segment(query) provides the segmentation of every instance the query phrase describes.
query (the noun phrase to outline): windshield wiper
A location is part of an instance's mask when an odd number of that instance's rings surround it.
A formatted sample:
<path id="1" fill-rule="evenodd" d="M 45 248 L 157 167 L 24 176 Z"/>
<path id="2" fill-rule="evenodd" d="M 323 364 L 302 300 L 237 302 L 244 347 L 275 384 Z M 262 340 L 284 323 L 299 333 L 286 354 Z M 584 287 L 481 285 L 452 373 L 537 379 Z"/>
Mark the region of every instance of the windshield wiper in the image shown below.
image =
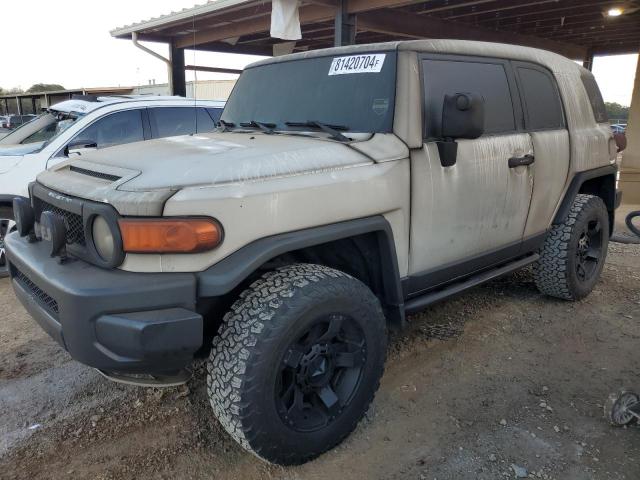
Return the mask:
<path id="1" fill-rule="evenodd" d="M 222 132 L 224 132 L 228 131 L 236 126 L 235 123 L 231 122 L 228 122 L 223 120 L 219 120 L 219 123 L 222 128 Z"/>
<path id="2" fill-rule="evenodd" d="M 252 120 L 248 122 L 244 122 L 240 123 L 240 127 L 258 128 L 268 134 L 274 134 L 274 129 L 277 125 L 273 123 L 269 123 L 254 121 L 256 120 Z"/>
<path id="3" fill-rule="evenodd" d="M 345 131 L 349 130 L 349 127 L 341 125 L 332 125 L 317 121 L 308 121 L 304 122 L 285 122 L 285 125 L 292 127 L 308 127 L 318 129 L 330 135 L 334 139 L 343 142 L 347 142 L 351 140 L 340 132 L 340 130 Z"/>

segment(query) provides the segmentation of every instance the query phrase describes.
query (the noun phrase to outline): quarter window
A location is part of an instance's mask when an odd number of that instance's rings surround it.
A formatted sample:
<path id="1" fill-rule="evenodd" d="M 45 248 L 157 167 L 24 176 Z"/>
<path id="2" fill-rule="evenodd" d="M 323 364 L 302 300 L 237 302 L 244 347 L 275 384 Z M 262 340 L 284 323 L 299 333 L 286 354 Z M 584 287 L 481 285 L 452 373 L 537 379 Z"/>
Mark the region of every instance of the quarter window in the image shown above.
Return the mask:
<path id="1" fill-rule="evenodd" d="M 456 93 L 474 93 L 484 98 L 485 104 L 485 133 L 492 134 L 516 131 L 516 125 L 512 99 L 506 72 L 503 63 L 489 63 L 469 61 L 441 60 L 434 60 L 428 59 L 423 61 L 423 79 L 425 94 L 425 112 L 426 138 L 439 138 L 441 134 L 442 109 L 444 98 L 446 94 L 452 95 Z"/>
<path id="2" fill-rule="evenodd" d="M 591 73 L 584 73 L 581 78 L 583 84 L 590 102 L 596 123 L 606 123 L 608 120 L 608 116 L 604 102 L 599 88 L 595 79 Z"/>
<path id="3" fill-rule="evenodd" d="M 221 108 L 208 108 L 207 111 L 211 116 L 213 120 L 217 123 L 220 119 L 223 109 Z"/>
<path id="4" fill-rule="evenodd" d="M 158 107 L 149 109 L 152 134 L 153 138 L 159 138 L 200 133 L 211 131 L 216 128 L 215 122 L 205 108 L 181 107 Z"/>
<path id="5" fill-rule="evenodd" d="M 525 107 L 525 125 L 528 130 L 559 129 L 564 127 L 564 123 L 563 112 L 557 87 L 554 80 L 549 73 L 534 67 L 526 67 L 522 66 L 517 68 L 523 102 Z"/>

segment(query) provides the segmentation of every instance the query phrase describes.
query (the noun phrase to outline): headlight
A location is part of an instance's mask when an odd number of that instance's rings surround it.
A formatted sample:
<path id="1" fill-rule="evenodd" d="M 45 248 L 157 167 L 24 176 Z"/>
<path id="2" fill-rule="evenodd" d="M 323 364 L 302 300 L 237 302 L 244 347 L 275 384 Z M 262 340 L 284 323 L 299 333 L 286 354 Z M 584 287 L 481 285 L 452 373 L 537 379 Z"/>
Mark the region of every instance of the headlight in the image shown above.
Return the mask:
<path id="1" fill-rule="evenodd" d="M 113 233 L 107 221 L 102 216 L 96 216 L 93 221 L 92 226 L 92 236 L 95 249 L 104 262 L 110 262 L 113 260 L 115 253 L 115 241 Z"/>

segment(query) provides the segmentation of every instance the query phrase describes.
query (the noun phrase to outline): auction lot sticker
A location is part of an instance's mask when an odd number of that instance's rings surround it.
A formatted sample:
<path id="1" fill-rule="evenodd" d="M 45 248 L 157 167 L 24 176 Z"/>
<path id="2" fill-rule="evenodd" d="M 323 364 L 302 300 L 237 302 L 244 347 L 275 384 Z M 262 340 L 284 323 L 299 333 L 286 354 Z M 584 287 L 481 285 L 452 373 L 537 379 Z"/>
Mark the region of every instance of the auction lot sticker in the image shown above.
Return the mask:
<path id="1" fill-rule="evenodd" d="M 332 61 L 328 75 L 356 74 L 357 73 L 379 73 L 383 66 L 386 54 L 366 54 L 362 55 L 358 55 L 334 58 Z"/>

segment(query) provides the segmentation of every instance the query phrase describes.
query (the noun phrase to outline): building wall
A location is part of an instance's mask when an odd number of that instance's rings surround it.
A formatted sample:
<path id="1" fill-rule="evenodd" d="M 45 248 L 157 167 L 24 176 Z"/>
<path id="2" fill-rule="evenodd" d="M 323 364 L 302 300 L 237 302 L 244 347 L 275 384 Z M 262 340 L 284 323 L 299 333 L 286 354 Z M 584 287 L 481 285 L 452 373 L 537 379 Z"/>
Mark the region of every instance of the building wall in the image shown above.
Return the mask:
<path id="1" fill-rule="evenodd" d="M 196 98 L 206 100 L 227 100 L 235 84 L 236 80 L 202 80 L 197 82 L 194 92 L 194 82 L 187 82 L 187 98 Z M 133 94 L 159 95 L 169 95 L 169 89 L 168 84 L 155 84 L 153 85 L 142 85 L 133 88 Z"/>

